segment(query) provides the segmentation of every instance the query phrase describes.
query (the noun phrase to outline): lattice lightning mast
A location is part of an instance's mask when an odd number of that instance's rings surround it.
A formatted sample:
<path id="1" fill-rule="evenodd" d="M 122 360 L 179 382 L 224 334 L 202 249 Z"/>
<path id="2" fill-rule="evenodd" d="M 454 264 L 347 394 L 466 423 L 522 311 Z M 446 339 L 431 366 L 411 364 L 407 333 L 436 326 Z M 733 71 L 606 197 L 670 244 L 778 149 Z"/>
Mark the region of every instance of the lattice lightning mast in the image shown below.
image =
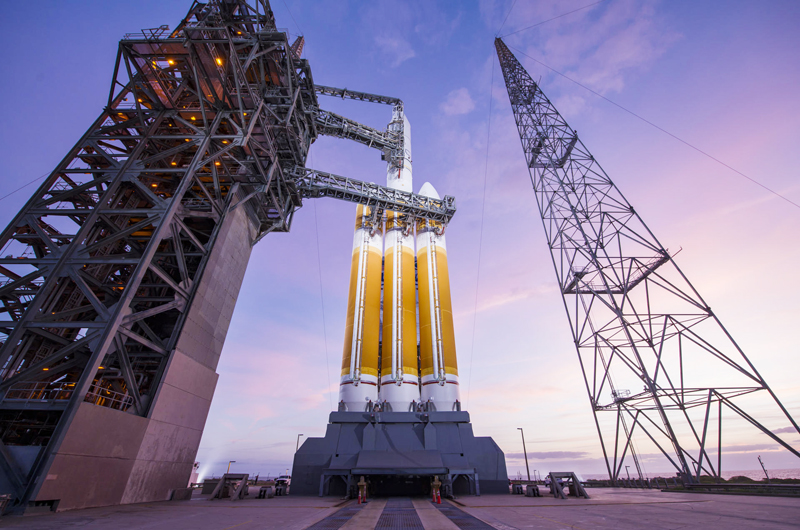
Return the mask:
<path id="1" fill-rule="evenodd" d="M 627 454 L 634 452 L 633 435 L 641 432 L 687 480 L 698 480 L 702 471 L 716 477 L 720 475 L 723 438 L 722 409 L 732 411 L 799 458 L 800 453 L 745 410 L 754 395 L 767 395 L 798 433 L 800 428 L 710 308 L 580 140 L 501 39 L 494 40 L 570 326 L 610 478 L 617 480 Z M 611 416 L 597 413 L 614 412 L 615 421 L 607 421 Z M 716 463 L 709 455 L 716 444 Z"/>

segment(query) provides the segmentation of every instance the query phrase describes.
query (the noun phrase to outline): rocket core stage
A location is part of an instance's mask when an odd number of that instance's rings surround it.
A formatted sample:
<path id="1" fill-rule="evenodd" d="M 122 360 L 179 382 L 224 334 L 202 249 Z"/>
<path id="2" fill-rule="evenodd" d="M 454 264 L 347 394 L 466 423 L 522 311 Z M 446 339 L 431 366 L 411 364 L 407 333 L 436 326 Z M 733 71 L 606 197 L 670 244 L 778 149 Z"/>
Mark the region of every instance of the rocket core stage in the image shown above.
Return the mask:
<path id="1" fill-rule="evenodd" d="M 347 319 L 340 385 L 339 411 L 362 411 L 376 407 L 388 411 L 403 412 L 416 409 L 421 403 L 426 410 L 452 411 L 460 409 L 459 388 L 445 239 L 442 224 L 426 221 L 415 222 L 403 214 L 388 211 L 385 218 L 375 219 L 369 207 L 358 205 L 351 271 Z M 410 133 L 410 126 L 401 106 L 396 105 L 388 128 L 402 139 L 402 148 L 387 159 L 387 186 L 409 192 L 413 190 Z M 425 183 L 419 194 L 438 199 L 438 195 L 431 184 Z M 381 243 L 385 244 L 381 261 Z"/>

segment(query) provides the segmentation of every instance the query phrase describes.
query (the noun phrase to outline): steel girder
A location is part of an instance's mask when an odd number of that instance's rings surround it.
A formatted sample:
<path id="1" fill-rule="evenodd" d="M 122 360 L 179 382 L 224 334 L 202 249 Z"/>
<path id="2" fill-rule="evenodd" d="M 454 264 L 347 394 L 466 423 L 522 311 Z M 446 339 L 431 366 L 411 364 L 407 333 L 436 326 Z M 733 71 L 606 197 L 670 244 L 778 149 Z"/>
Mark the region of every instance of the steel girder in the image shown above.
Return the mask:
<path id="1" fill-rule="evenodd" d="M 396 151 L 400 151 L 402 147 L 402 137 L 394 130 L 381 131 L 334 113 L 317 108 L 314 112 L 316 130 L 318 134 L 355 141 L 362 144 L 383 151 L 383 159 L 388 159 Z"/>
<path id="2" fill-rule="evenodd" d="M 389 210 L 408 215 L 410 218 L 421 217 L 439 222 L 446 225 L 450 221 L 456 210 L 454 197 L 446 196 L 442 199 L 435 199 L 425 196 L 377 185 L 307 168 L 296 167 L 292 173 L 298 190 L 302 197 L 316 198 L 323 197 L 331 197 L 369 206 L 376 217 L 380 217 L 384 211 Z"/>
<path id="3" fill-rule="evenodd" d="M 698 480 L 701 472 L 719 476 L 721 465 L 723 404 L 798 457 L 800 453 L 745 410 L 741 399 L 755 393 L 768 394 L 784 416 L 799 433 L 798 426 L 759 373 L 646 225 L 501 39 L 494 40 L 555 269 L 610 478 L 618 479 L 626 454 L 634 451 L 632 436 L 639 431 L 661 451 L 678 472 Z M 712 407 L 717 418 L 716 467 L 709 455 Z M 597 412 L 616 412 L 616 422 L 600 422 Z M 643 389 L 631 394 L 630 387 Z"/>
<path id="4" fill-rule="evenodd" d="M 403 106 L 403 101 L 397 98 L 349 90 L 345 88 L 339 88 L 320 85 L 315 85 L 315 91 L 319 94 L 342 98 L 390 105 L 395 106 Z"/>
<path id="5" fill-rule="evenodd" d="M 325 135 L 352 140 L 382 151 L 382 159 L 388 162 L 396 169 L 402 168 L 407 155 L 404 144 L 404 121 L 398 117 L 403 115 L 403 102 L 397 98 L 320 85 L 315 85 L 315 90 L 319 94 L 366 102 L 385 104 L 393 106 L 393 120 L 389 125 L 386 131 L 380 131 L 330 112 L 320 110 L 316 121 L 318 133 Z"/>

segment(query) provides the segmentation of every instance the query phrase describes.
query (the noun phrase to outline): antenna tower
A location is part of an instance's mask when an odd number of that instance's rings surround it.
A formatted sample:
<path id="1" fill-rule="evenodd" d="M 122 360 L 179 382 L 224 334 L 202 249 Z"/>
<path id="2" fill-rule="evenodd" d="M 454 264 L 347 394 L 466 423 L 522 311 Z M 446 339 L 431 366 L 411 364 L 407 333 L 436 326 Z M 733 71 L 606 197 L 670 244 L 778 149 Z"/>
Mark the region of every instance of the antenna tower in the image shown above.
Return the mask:
<path id="1" fill-rule="evenodd" d="M 610 478 L 617 481 L 627 453 L 632 453 L 635 433 L 651 441 L 687 482 L 699 481 L 701 473 L 720 477 L 723 436 L 723 410 L 732 411 L 799 458 L 800 453 L 744 409 L 758 396 L 766 394 L 798 433 L 798 425 L 707 304 L 578 137 L 500 38 L 495 43 L 538 205 Z"/>

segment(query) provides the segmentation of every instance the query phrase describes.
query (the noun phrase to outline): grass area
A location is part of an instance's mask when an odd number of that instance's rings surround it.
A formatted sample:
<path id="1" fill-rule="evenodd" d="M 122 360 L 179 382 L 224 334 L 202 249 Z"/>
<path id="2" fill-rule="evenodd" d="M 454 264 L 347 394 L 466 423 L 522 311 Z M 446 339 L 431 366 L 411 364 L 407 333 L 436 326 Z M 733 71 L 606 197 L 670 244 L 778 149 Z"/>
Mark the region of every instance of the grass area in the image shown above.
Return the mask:
<path id="1" fill-rule="evenodd" d="M 745 476 L 736 476 L 722 482 L 728 483 L 749 484 L 767 484 L 766 478 L 757 481 Z M 800 478 L 771 478 L 768 483 L 775 484 L 800 484 Z M 701 482 L 706 482 L 702 480 L 706 476 L 701 476 Z M 712 477 L 707 477 L 713 479 L 707 482 L 715 482 Z"/>

